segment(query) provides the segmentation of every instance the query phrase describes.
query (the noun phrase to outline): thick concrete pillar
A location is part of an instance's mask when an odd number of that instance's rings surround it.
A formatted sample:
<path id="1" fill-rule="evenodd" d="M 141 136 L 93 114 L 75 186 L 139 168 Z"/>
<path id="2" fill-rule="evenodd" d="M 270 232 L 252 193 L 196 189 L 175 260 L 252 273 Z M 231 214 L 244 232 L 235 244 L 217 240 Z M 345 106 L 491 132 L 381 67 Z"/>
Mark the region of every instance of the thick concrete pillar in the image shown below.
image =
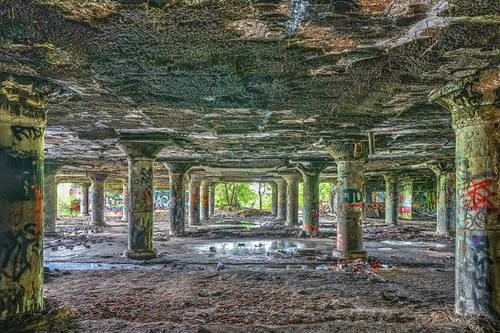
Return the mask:
<path id="1" fill-rule="evenodd" d="M 122 179 L 122 193 L 123 199 L 122 212 L 123 214 L 122 221 L 128 221 L 129 208 L 129 204 L 130 200 L 129 197 L 128 182 L 128 178 L 126 179 Z"/>
<path id="2" fill-rule="evenodd" d="M 494 68 L 482 74 L 477 81 L 472 83 L 464 81 L 449 83 L 429 96 L 429 100 L 437 102 L 452 112 L 452 123 L 456 136 L 456 185 L 457 205 L 455 283 L 455 312 L 464 315 L 475 313 L 482 313 L 494 318 L 500 319 L 500 209 L 498 193 L 500 192 L 500 144 L 499 127 L 500 121 L 499 96 L 500 69 Z"/>
<path id="3" fill-rule="evenodd" d="M 80 186 L 81 191 L 80 206 L 80 216 L 88 216 L 89 214 L 89 191 L 90 183 L 82 183 Z"/>
<path id="4" fill-rule="evenodd" d="M 365 160 L 368 154 L 368 148 L 366 143 L 337 142 L 327 148 L 328 152 L 335 158 L 338 169 L 338 176 L 337 180 L 339 196 L 337 207 L 338 224 L 337 225 L 337 255 L 348 258 L 353 258 L 366 257 L 366 253 L 363 249 L 362 227 L 363 185 L 363 173 Z"/>
<path id="5" fill-rule="evenodd" d="M 215 191 L 217 183 L 211 183 L 211 184 L 209 187 L 209 216 L 213 216 L 215 213 Z"/>
<path id="6" fill-rule="evenodd" d="M 299 210 L 299 201 L 298 182 L 302 179 L 302 175 L 298 174 L 294 174 L 292 175 L 281 175 L 287 182 L 287 214 L 286 225 L 295 226 L 299 226 L 298 208 Z"/>
<path id="7" fill-rule="evenodd" d="M 210 179 L 204 179 L 201 184 L 200 193 L 201 204 L 200 209 L 200 220 L 203 220 L 208 219 L 209 215 L 209 191 L 210 183 L 213 181 Z"/>
<path id="8" fill-rule="evenodd" d="M 91 179 L 92 183 L 92 204 L 91 223 L 97 225 L 106 225 L 104 218 L 104 181 L 107 177 L 107 174 L 99 173 L 88 174 L 90 179 Z"/>
<path id="9" fill-rule="evenodd" d="M 154 162 L 158 154 L 162 151 L 165 146 L 157 143 L 131 142 L 121 142 L 116 145 L 121 151 L 127 155 L 128 163 L 128 196 L 129 200 L 128 217 L 129 231 L 128 236 L 128 248 L 123 254 L 130 259 L 142 260 L 157 257 L 157 252 L 153 247 L 153 204 L 154 196 L 153 191 L 154 169 Z"/>
<path id="10" fill-rule="evenodd" d="M 271 210 L 271 215 L 276 217 L 277 216 L 278 206 L 277 204 L 278 198 L 277 199 L 278 193 L 278 185 L 274 182 L 270 182 L 271 190 L 271 201 L 272 205 Z"/>
<path id="11" fill-rule="evenodd" d="M 450 216 L 450 212 L 447 205 L 450 200 L 449 196 L 454 194 L 449 192 L 451 179 L 450 178 L 451 168 L 442 168 L 443 164 L 438 165 L 434 165 L 429 167 L 435 173 L 437 178 L 437 182 L 436 225 L 436 234 L 442 236 L 450 236 L 452 233 L 452 229 Z"/>
<path id="12" fill-rule="evenodd" d="M 44 181 L 43 194 L 44 204 L 43 208 L 44 220 L 44 236 L 53 236 L 57 234 L 56 230 L 57 204 L 57 188 L 58 184 L 55 179 L 57 171 L 61 169 L 63 165 L 45 163 L 44 168 Z"/>
<path id="13" fill-rule="evenodd" d="M 385 220 L 386 224 L 395 226 L 398 225 L 398 205 L 399 201 L 398 196 L 398 174 L 394 173 L 388 174 L 383 174 L 386 186 L 386 197 Z"/>
<path id="14" fill-rule="evenodd" d="M 0 321 L 13 319 L 27 315 L 40 313 L 43 309 L 43 189 L 44 165 L 44 132 L 46 120 L 45 100 L 33 90 L 33 86 L 20 84 L 10 78 L 0 83 Z"/>
<path id="15" fill-rule="evenodd" d="M 190 174 L 189 177 L 189 226 L 197 226 L 201 225 L 200 218 L 200 188 L 203 175 L 199 174 Z"/>
<path id="16" fill-rule="evenodd" d="M 274 181 L 277 183 L 278 192 L 277 190 L 277 214 L 276 218 L 279 220 L 285 220 L 286 218 L 286 189 L 287 185 L 286 181 L 282 178 L 278 178 Z"/>
<path id="17" fill-rule="evenodd" d="M 302 174 L 304 183 L 303 192 L 303 230 L 305 230 L 307 235 L 316 235 L 319 230 L 319 176 L 323 170 L 328 166 L 322 162 L 311 162 L 307 164 L 298 164 L 297 168 Z"/>
<path id="18" fill-rule="evenodd" d="M 337 185 L 336 181 L 331 183 L 330 182 L 329 201 L 329 208 L 331 213 L 336 213 L 337 190 Z"/>
<path id="19" fill-rule="evenodd" d="M 183 179 L 185 174 L 190 168 L 189 164 L 179 163 L 165 163 L 164 165 L 169 169 L 170 187 L 169 215 L 170 223 L 169 230 L 171 235 L 182 236 L 185 232 L 185 196 L 184 181 Z"/>

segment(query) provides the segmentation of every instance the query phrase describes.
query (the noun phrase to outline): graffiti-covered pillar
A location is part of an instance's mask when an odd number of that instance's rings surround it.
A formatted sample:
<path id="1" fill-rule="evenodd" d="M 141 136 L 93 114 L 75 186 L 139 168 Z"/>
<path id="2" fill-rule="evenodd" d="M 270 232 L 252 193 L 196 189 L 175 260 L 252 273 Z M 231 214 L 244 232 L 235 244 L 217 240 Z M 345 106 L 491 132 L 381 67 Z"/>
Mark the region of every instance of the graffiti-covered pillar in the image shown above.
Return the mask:
<path id="1" fill-rule="evenodd" d="M 80 206 L 80 216 L 88 216 L 89 214 L 89 191 L 90 183 L 82 183 L 80 186 L 81 191 Z"/>
<path id="2" fill-rule="evenodd" d="M 44 207 L 43 211 L 44 221 L 44 237 L 56 235 L 56 228 L 57 206 L 57 188 L 58 184 L 55 178 L 56 174 L 63 166 L 59 164 L 44 163 L 44 180 L 43 195 Z"/>
<path id="3" fill-rule="evenodd" d="M 271 215 L 275 217 L 277 216 L 277 212 L 278 208 L 277 204 L 278 198 L 277 199 L 278 191 L 278 187 L 277 183 L 273 182 L 270 182 L 271 190 Z"/>
<path id="4" fill-rule="evenodd" d="M 44 132 L 46 120 L 45 98 L 33 90 L 33 86 L 21 84 L 11 78 L 0 83 L 0 321 L 17 318 L 27 315 L 39 313 L 43 310 L 43 186 L 44 169 Z"/>
<path id="5" fill-rule="evenodd" d="M 329 208 L 331 213 L 335 213 L 337 212 L 336 205 L 338 191 L 337 190 L 337 183 L 336 181 L 332 181 L 330 184 L 329 198 L 328 202 L 329 204 Z"/>
<path id="6" fill-rule="evenodd" d="M 398 225 L 398 201 L 399 203 L 398 194 L 398 173 L 390 173 L 388 174 L 383 174 L 384 179 L 386 187 L 386 197 L 385 220 L 386 224 L 391 225 Z"/>
<path id="7" fill-rule="evenodd" d="M 303 230 L 305 230 L 306 234 L 313 236 L 317 234 L 319 230 L 319 177 L 321 173 L 327 166 L 324 162 L 311 162 L 309 163 L 297 164 L 297 168 L 302 174 L 304 183 L 303 192 Z"/>
<path id="8" fill-rule="evenodd" d="M 302 178 L 302 174 L 294 174 L 292 175 L 281 175 L 287 182 L 287 214 L 286 225 L 295 226 L 299 225 L 298 211 L 299 207 L 299 201 L 298 183 Z"/>
<path id="9" fill-rule="evenodd" d="M 124 253 L 127 258 L 140 260 L 153 258 L 157 256 L 157 252 L 153 247 L 153 205 L 154 195 L 153 190 L 154 168 L 154 162 L 158 154 L 162 151 L 165 146 L 158 143 L 130 142 L 122 141 L 117 144 L 118 148 L 127 155 L 128 163 L 128 198 L 129 202 L 128 213 L 128 223 L 129 227 L 128 240 L 128 248 Z"/>
<path id="10" fill-rule="evenodd" d="M 282 178 L 276 178 L 275 182 L 277 183 L 277 214 L 276 219 L 281 220 L 285 220 L 286 218 L 286 196 L 287 182 Z"/>
<path id="11" fill-rule="evenodd" d="M 127 179 L 123 179 L 121 180 L 122 184 L 122 194 L 123 198 L 122 211 L 123 214 L 122 221 L 128 221 L 129 200 L 128 180 L 128 177 Z"/>
<path id="12" fill-rule="evenodd" d="M 169 230 L 171 235 L 182 236 L 185 232 L 185 193 L 184 180 L 183 180 L 185 173 L 189 170 L 190 166 L 188 164 L 180 163 L 165 163 L 164 165 L 169 169 L 170 187 L 169 216 Z"/>
<path id="13" fill-rule="evenodd" d="M 200 221 L 200 188 L 203 175 L 199 174 L 193 174 L 195 173 L 189 175 L 189 226 L 197 226 L 201 224 Z"/>
<path id="14" fill-rule="evenodd" d="M 482 313 L 494 318 L 500 318 L 500 209 L 498 193 L 500 192 L 500 129 L 500 111 L 499 104 L 500 68 L 494 68 L 480 75 L 478 80 L 474 82 L 461 81 L 449 83 L 430 94 L 429 100 L 437 102 L 452 112 L 452 123 L 456 136 L 455 162 L 456 166 L 456 218 L 455 309 L 456 313 L 463 315 L 474 313 Z"/>
<path id="15" fill-rule="evenodd" d="M 213 181 L 210 179 L 204 179 L 201 184 L 200 193 L 201 204 L 200 207 L 200 220 L 208 219 L 209 215 L 209 191 L 210 183 Z"/>
<path id="16" fill-rule="evenodd" d="M 337 142 L 327 148 L 328 152 L 335 158 L 338 169 L 337 187 L 338 185 L 339 199 L 337 205 L 337 215 L 338 219 L 337 230 L 337 254 L 342 257 L 353 258 L 365 257 L 367 252 L 363 250 L 362 226 L 363 180 L 364 163 L 368 155 L 368 148 L 365 143 Z"/>
<path id="17" fill-rule="evenodd" d="M 209 216 L 213 216 L 215 213 L 215 192 L 217 183 L 211 183 L 209 187 Z"/>
<path id="18" fill-rule="evenodd" d="M 451 168 L 447 167 L 443 164 L 439 164 L 430 166 L 430 169 L 436 174 L 437 180 L 437 193 L 436 216 L 436 234 L 442 236 L 450 236 L 452 232 L 451 228 L 450 217 L 450 212 L 447 206 L 448 202 L 450 201 L 449 196 L 453 194 L 449 191 L 450 187 L 450 178 Z"/>
<path id="19" fill-rule="evenodd" d="M 91 223 L 97 225 L 106 225 L 104 218 L 104 181 L 108 175 L 103 173 L 93 173 L 88 175 L 92 182 L 92 204 Z"/>

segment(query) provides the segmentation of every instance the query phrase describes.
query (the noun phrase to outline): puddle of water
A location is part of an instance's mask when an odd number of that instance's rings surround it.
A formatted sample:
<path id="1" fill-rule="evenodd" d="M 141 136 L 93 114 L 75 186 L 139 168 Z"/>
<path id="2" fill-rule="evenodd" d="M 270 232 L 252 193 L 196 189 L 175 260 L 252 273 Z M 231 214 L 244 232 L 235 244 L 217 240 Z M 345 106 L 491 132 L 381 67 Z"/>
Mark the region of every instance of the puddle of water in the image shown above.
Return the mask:
<path id="1" fill-rule="evenodd" d="M 281 250 L 287 252 L 291 252 L 297 248 L 306 248 L 304 243 L 292 241 L 284 241 L 278 240 L 276 241 L 262 241 L 240 242 L 224 242 L 199 246 L 197 248 L 200 253 L 210 253 L 210 247 L 214 246 L 216 250 L 215 254 L 229 254 L 238 256 L 259 255 L 267 255 L 268 252 L 273 253 L 277 250 Z"/>
<path id="2" fill-rule="evenodd" d="M 382 251 L 391 251 L 394 249 L 390 248 L 377 248 L 377 250 Z"/>
<path id="3" fill-rule="evenodd" d="M 444 244 L 435 243 L 427 242 L 418 242 L 400 241 L 386 240 L 382 240 L 381 243 L 390 245 L 403 246 L 425 247 L 445 248 L 448 245 Z"/>
<path id="4" fill-rule="evenodd" d="M 103 269 L 126 268 L 140 268 L 136 265 L 132 264 L 116 264 L 94 263 L 83 263 L 61 262 L 44 262 L 44 266 L 48 267 L 51 269 L 63 269 L 80 270 Z M 145 268 L 147 268 L 143 266 L 139 266 Z M 151 266 L 147 267 L 151 269 Z"/>

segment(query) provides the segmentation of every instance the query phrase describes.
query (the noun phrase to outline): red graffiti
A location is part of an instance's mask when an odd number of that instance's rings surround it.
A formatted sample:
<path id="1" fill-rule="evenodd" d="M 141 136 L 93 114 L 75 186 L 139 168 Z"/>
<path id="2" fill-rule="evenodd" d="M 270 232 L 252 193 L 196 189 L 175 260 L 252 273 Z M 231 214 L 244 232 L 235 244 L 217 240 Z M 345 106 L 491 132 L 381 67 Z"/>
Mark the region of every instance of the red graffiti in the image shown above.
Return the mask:
<path id="1" fill-rule="evenodd" d="M 411 211 L 411 207 L 398 207 L 398 213 L 410 213 Z"/>
<path id="2" fill-rule="evenodd" d="M 465 199 L 470 198 L 468 202 L 464 205 L 473 211 L 478 210 L 482 208 L 490 209 L 494 209 L 498 208 L 489 200 L 492 197 L 496 196 L 496 193 L 487 188 L 494 183 L 494 179 L 487 179 L 478 183 L 476 183 L 471 179 L 472 184 L 468 186 L 461 189 L 461 191 L 467 191 L 465 194 L 461 195 L 460 199 Z"/>
<path id="3" fill-rule="evenodd" d="M 310 215 L 312 216 L 317 215 L 319 215 L 319 211 L 315 209 L 312 210 Z"/>
<path id="4" fill-rule="evenodd" d="M 308 230 L 312 232 L 314 234 L 318 232 L 318 228 L 315 227 L 315 226 L 305 223 L 303 227 L 304 230 Z"/>
<path id="5" fill-rule="evenodd" d="M 340 228 L 337 228 L 337 247 L 338 249 L 342 249 L 344 247 L 344 243 L 343 236 L 342 234 L 338 233 L 338 229 Z"/>
<path id="6" fill-rule="evenodd" d="M 345 207 L 362 207 L 362 204 L 346 204 L 348 203 L 344 204 Z"/>
<path id="7" fill-rule="evenodd" d="M 153 193 L 149 188 L 146 192 L 148 196 L 150 199 L 151 200 L 153 200 Z"/>

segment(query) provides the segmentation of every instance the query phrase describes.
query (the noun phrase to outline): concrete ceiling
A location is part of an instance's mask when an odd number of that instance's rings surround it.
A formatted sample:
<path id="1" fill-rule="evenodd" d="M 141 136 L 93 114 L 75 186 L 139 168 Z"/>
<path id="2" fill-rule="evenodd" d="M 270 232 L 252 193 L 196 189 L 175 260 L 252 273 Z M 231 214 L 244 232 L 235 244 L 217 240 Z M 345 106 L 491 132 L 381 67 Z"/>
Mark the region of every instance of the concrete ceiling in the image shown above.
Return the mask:
<path id="1" fill-rule="evenodd" d="M 451 80 L 472 78 L 487 69 L 500 64 L 500 10 L 497 0 L 441 0 L 248 1 L 242 0 L 89 0 L 7 0 L 0 3 L 0 81 L 12 76 L 19 80 L 53 92 L 54 97 L 48 105 L 48 119 L 45 137 L 45 157 L 49 161 L 71 164 L 60 172 L 68 177 L 94 170 L 105 170 L 118 177 L 126 175 L 126 158 L 115 146 L 120 137 L 136 137 L 142 140 L 166 140 L 168 146 L 159 155 L 158 162 L 187 161 L 216 171 L 257 168 L 265 172 L 290 169 L 298 162 L 325 161 L 333 166 L 325 172 L 335 174 L 334 159 L 324 149 L 333 142 L 346 140 L 367 141 L 367 132 L 374 131 L 376 140 L 376 153 L 370 156 L 366 167 L 370 171 L 425 169 L 425 164 L 453 160 L 455 140 L 448 111 L 427 102 L 427 94 Z M 156 163 L 158 174 L 168 173 L 162 163 Z"/>

